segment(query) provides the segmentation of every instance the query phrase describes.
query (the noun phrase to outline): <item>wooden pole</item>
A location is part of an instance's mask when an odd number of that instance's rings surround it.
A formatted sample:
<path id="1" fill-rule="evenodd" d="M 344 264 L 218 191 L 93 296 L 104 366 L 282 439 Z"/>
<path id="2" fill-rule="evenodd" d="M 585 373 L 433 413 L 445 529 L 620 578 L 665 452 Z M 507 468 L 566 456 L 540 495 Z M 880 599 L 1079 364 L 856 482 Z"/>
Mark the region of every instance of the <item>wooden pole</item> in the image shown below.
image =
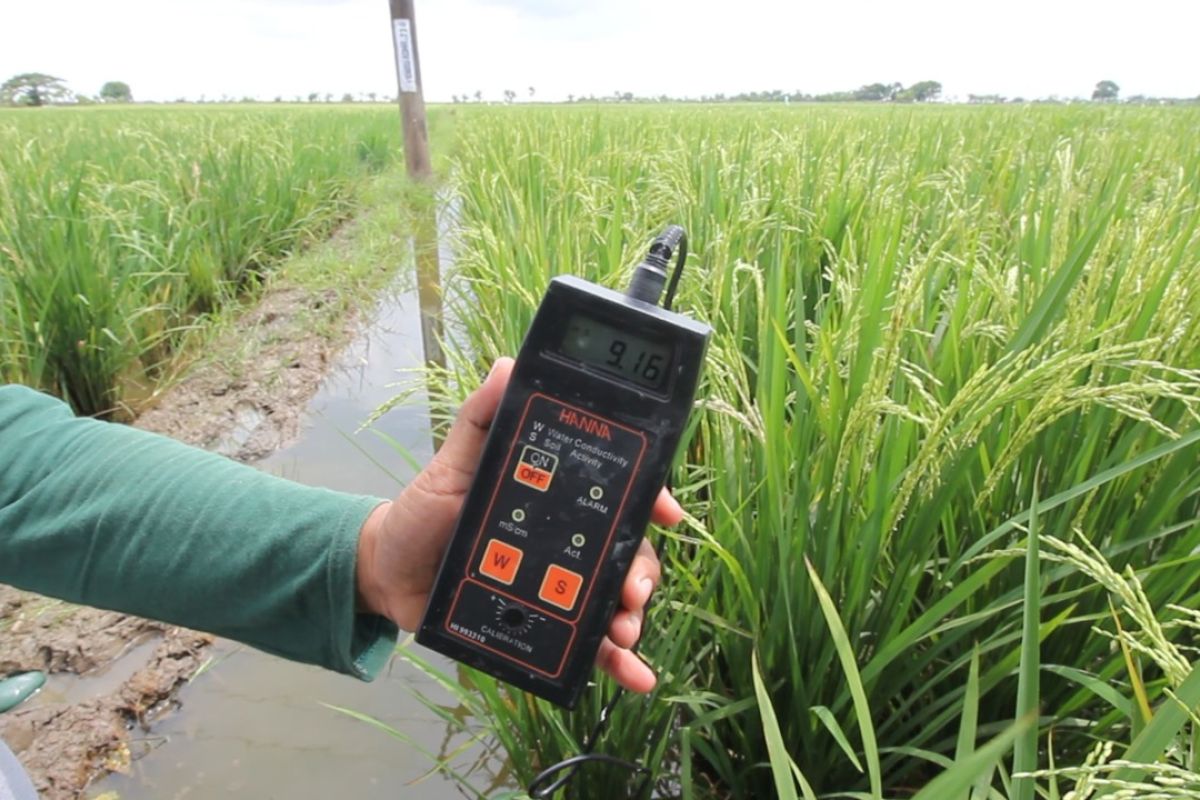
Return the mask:
<path id="1" fill-rule="evenodd" d="M 409 176 L 419 181 L 427 181 L 432 175 L 418 52 L 413 0 L 389 0 L 399 89 L 399 103 L 402 120 L 407 169 Z"/>
<path id="2" fill-rule="evenodd" d="M 407 173 L 415 182 L 431 184 L 432 173 L 418 50 L 413 0 L 389 0 Z M 443 331 L 436 199 L 431 191 L 429 197 L 423 198 L 411 221 L 414 227 L 413 250 L 415 257 L 424 354 L 427 366 L 444 368 L 446 361 L 441 346 Z M 440 449 L 442 439 L 436 427 L 432 433 L 434 451 Z"/>

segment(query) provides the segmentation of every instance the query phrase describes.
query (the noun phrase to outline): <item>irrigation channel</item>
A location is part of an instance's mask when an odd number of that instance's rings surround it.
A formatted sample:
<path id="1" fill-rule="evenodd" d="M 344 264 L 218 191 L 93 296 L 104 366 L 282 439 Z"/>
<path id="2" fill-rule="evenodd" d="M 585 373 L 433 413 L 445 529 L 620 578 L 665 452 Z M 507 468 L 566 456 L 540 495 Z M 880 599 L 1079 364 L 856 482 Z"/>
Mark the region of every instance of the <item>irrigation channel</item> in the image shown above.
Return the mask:
<path id="1" fill-rule="evenodd" d="M 436 800 L 464 797 L 451 779 L 430 773 L 432 762 L 417 749 L 368 724 L 328 708 L 326 703 L 370 715 L 408 736 L 432 753 L 448 753 L 464 743 L 448 734 L 445 724 L 414 697 L 414 689 L 439 703 L 454 704 L 450 696 L 398 657 L 376 681 L 368 684 L 315 667 L 288 662 L 231 641 L 219 640 L 211 650 L 212 664 L 179 693 L 180 708 L 155 724 L 149 733 L 133 733 L 129 774 L 114 773 L 90 786 L 89 798 L 115 791 L 122 800 L 228 796 L 241 798 L 350 796 L 364 800 L 392 798 L 409 793 Z M 428 283 L 415 290 L 399 290 L 378 305 L 373 322 L 342 356 L 308 406 L 306 429 L 300 440 L 262 460 L 255 466 L 301 482 L 358 493 L 392 496 L 411 473 L 387 436 L 402 446 L 422 464 L 433 452 L 427 406 L 420 392 L 387 413 L 367 430 L 355 433 L 377 407 L 397 395 L 397 382 L 417 379 L 403 371 L 418 368 L 426 356 L 421 327 L 430 323 Z M 422 651 L 437 667 L 454 673 L 452 662 Z M 432 274 L 427 261 L 416 270 L 423 279 Z M 476 773 L 474 783 L 484 789 L 489 777 Z M 445 249 L 434 248 L 444 265 L 450 255 Z M 474 760 L 469 751 L 454 763 Z M 109 670 L 120 672 L 124 658 Z M 399 282 L 412 285 L 411 275 Z"/>

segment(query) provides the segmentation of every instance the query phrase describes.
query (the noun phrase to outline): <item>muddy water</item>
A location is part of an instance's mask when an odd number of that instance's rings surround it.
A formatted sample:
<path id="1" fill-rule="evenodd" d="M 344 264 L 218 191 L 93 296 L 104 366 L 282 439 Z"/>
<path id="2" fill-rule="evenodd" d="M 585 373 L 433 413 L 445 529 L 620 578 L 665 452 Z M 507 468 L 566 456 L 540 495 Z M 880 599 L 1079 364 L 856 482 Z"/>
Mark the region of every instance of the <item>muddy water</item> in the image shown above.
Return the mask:
<path id="1" fill-rule="evenodd" d="M 221 641 L 213 649 L 214 664 L 180 692 L 181 708 L 156 724 L 150 734 L 134 734 L 132 770 L 126 776 L 112 775 L 90 788 L 89 797 L 115 790 L 122 800 L 224 797 L 249 798 L 345 797 L 350 798 L 462 798 L 452 781 L 437 774 L 425 777 L 432 763 L 412 747 L 368 725 L 326 708 L 322 703 L 349 708 L 375 717 L 413 738 L 432 753 L 445 752 L 463 743 L 447 736 L 445 725 L 413 697 L 414 688 L 449 706 L 450 698 L 397 657 L 377 681 L 367 684 L 314 667 L 291 663 L 231 642 Z M 419 299 L 415 290 L 382 303 L 375 324 L 343 357 L 309 407 L 310 421 L 302 440 L 264 460 L 259 467 L 305 483 L 387 497 L 412 473 L 393 448 L 396 442 L 422 464 L 432 455 L 427 411 L 420 393 L 386 414 L 370 431 L 355 432 L 375 408 L 396 394 L 395 381 L 414 379 L 396 371 L 413 368 L 423 361 Z M 477 773 L 472 784 L 485 791 L 492 779 Z M 452 672 L 449 662 L 432 657 L 435 663 Z M 474 760 L 469 756 L 455 760 L 460 765 Z"/>
<path id="2" fill-rule="evenodd" d="M 46 682 L 42 689 L 28 701 L 28 707 L 47 705 L 69 705 L 84 702 L 116 691 L 147 662 L 160 642 L 160 635 L 151 634 L 139 640 L 131 643 L 121 655 L 105 666 L 82 675 L 65 672 L 53 673 L 47 676 Z"/>

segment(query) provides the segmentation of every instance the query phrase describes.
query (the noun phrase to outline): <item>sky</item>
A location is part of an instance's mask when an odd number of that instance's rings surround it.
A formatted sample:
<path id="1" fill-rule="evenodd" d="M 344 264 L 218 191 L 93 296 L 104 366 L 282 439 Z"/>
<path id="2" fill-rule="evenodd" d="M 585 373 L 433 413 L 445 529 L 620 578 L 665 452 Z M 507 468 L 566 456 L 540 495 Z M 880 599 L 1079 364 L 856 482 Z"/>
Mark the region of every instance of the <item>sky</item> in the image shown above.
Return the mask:
<path id="1" fill-rule="evenodd" d="M 415 0 L 417 38 L 425 98 L 432 103 L 482 91 L 484 99 L 500 100 L 509 88 L 522 100 L 561 100 L 573 95 L 698 96 L 759 90 L 830 92 L 877 82 L 941 81 L 946 97 L 965 99 L 970 93 L 1023 97 L 1088 97 L 1098 80 L 1117 81 L 1123 95 L 1200 96 L 1199 0 L 821 0 L 658 0 Z M 137 100 L 306 97 L 311 93 L 394 96 L 398 87 L 387 4 L 384 0 L 131 0 L 27 2 L 0 0 L 0 81 L 21 72 L 43 72 L 62 78 L 76 92 L 95 95 L 106 80 L 125 81 Z"/>

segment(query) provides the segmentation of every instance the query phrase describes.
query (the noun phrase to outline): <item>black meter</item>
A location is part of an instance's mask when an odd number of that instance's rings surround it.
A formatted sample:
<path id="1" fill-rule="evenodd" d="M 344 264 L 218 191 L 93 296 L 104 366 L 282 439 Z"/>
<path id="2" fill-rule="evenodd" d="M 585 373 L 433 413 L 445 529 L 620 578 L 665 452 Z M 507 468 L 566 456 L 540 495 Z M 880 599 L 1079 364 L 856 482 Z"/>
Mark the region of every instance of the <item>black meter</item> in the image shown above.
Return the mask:
<path id="1" fill-rule="evenodd" d="M 683 229 L 673 226 L 654 242 L 626 295 L 573 276 L 552 278 L 521 348 L 416 636 L 419 643 L 567 708 L 573 708 L 589 678 L 598 649 L 615 612 L 623 583 L 688 420 L 711 328 L 657 305 L 672 250 L 679 250 L 679 263 L 666 299 L 668 307 L 687 251 Z"/>

